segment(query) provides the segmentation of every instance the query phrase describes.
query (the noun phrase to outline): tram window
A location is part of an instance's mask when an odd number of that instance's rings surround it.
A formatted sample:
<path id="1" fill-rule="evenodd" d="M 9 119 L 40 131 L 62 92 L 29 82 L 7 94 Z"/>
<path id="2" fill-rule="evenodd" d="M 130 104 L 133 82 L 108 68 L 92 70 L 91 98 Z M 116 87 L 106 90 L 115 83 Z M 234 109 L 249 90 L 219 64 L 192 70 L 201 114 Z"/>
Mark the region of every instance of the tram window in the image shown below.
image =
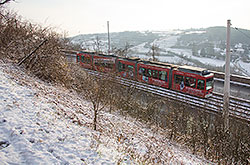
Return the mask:
<path id="1" fill-rule="evenodd" d="M 205 81 L 203 80 L 199 80 L 198 78 L 197 85 L 197 89 L 204 90 Z"/>
<path id="2" fill-rule="evenodd" d="M 184 84 L 189 87 L 195 88 L 196 86 L 196 79 L 191 77 L 186 77 L 185 79 L 185 83 Z"/>
<path id="3" fill-rule="evenodd" d="M 91 62 L 91 61 L 90 57 L 86 57 L 85 59 L 85 63 L 90 64 Z"/>
<path id="4" fill-rule="evenodd" d="M 96 63 L 95 61 L 95 66 L 107 68 L 113 69 L 113 64 L 111 63 L 105 63 L 107 62 L 102 63 L 101 61 L 97 61 Z"/>
<path id="5" fill-rule="evenodd" d="M 139 72 L 140 75 L 145 75 L 145 68 L 140 67 Z"/>
<path id="6" fill-rule="evenodd" d="M 122 63 L 120 61 L 118 64 L 118 69 L 120 73 L 122 67 Z"/>
<path id="7" fill-rule="evenodd" d="M 105 67 L 111 69 L 113 69 L 113 64 L 111 63 L 105 63 Z"/>
<path id="8" fill-rule="evenodd" d="M 131 65 L 127 65 L 128 71 L 133 71 L 134 69 L 135 68 Z"/>
<path id="9" fill-rule="evenodd" d="M 80 62 L 80 56 L 77 56 L 77 62 Z"/>
<path id="10" fill-rule="evenodd" d="M 144 76 L 149 77 L 148 70 L 149 69 L 145 68 L 145 72 L 143 74 Z"/>
<path id="11" fill-rule="evenodd" d="M 100 63 L 96 62 L 95 61 L 95 66 L 100 66 Z"/>
<path id="12" fill-rule="evenodd" d="M 130 77 L 134 77 L 134 66 L 132 65 L 127 65 L 127 68 L 128 74 Z"/>
<path id="13" fill-rule="evenodd" d="M 126 64 L 123 64 L 122 62 L 122 71 L 125 71 L 126 69 Z"/>
<path id="14" fill-rule="evenodd" d="M 152 77 L 156 79 L 158 79 L 158 71 L 156 70 L 152 70 Z"/>
<path id="15" fill-rule="evenodd" d="M 174 78 L 175 85 L 176 84 L 182 84 L 180 83 L 184 81 L 184 76 L 179 75 L 175 75 Z"/>
<path id="16" fill-rule="evenodd" d="M 148 74 L 148 77 L 151 77 L 152 75 L 152 70 L 150 69 L 147 70 Z"/>
<path id="17" fill-rule="evenodd" d="M 213 82 L 214 84 L 213 76 L 212 78 L 208 78 L 206 81 L 206 90 L 208 90 L 212 88 L 213 88 Z"/>
<path id="18" fill-rule="evenodd" d="M 108 63 L 108 67 L 111 69 L 114 69 L 114 64 L 110 63 L 109 65 Z"/>
<path id="19" fill-rule="evenodd" d="M 84 56 L 81 56 L 81 62 L 84 63 Z"/>
<path id="20" fill-rule="evenodd" d="M 159 71 L 159 79 L 167 82 L 167 72 L 165 71 Z"/>
<path id="21" fill-rule="evenodd" d="M 119 63 L 119 72 L 124 71 L 125 71 L 126 65 L 120 62 Z"/>
<path id="22" fill-rule="evenodd" d="M 101 67 L 102 66 L 106 68 L 110 67 L 109 66 L 109 64 L 104 62 L 105 63 L 101 63 Z"/>

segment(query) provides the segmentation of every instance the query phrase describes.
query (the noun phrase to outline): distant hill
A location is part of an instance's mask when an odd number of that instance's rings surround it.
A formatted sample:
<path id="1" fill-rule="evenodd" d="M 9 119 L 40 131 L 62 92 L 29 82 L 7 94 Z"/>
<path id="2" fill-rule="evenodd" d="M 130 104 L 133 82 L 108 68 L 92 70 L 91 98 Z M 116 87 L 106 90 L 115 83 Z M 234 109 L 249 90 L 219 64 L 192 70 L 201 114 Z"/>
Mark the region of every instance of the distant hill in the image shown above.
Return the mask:
<path id="1" fill-rule="evenodd" d="M 186 30 L 185 33 L 187 33 L 191 31 L 195 31 L 199 32 L 203 31 L 205 33 L 197 33 L 187 34 L 183 34 L 180 39 L 181 40 L 188 42 L 198 42 L 207 41 L 211 42 L 226 41 L 226 27 L 222 27 L 218 26 L 219 27 L 211 27 L 204 29 L 194 29 Z M 250 45 L 250 34 L 250 30 L 243 29 L 239 29 L 231 28 L 231 44 L 234 45 L 238 43 L 241 43 Z M 248 35 L 249 37 L 247 37 Z"/>
<path id="2" fill-rule="evenodd" d="M 125 31 L 123 32 L 118 32 L 110 33 L 111 42 L 111 46 L 114 47 L 118 48 L 122 48 L 127 44 L 134 46 L 138 45 L 145 42 L 152 42 L 156 39 L 159 38 L 159 34 L 148 31 L 147 32 L 131 31 Z M 78 35 L 74 37 L 69 38 L 73 44 L 80 44 L 84 49 L 84 45 L 86 47 L 92 46 L 91 45 L 98 37 L 98 40 L 102 41 L 102 44 L 107 44 L 108 37 L 106 33 L 99 33 L 95 34 L 90 34 L 82 35 Z"/>
<path id="3" fill-rule="evenodd" d="M 111 41 L 111 46 L 118 48 L 123 48 L 127 44 L 135 46 L 146 42 L 150 43 L 159 38 L 163 36 L 170 35 L 176 35 L 176 30 L 166 32 L 162 31 L 158 32 L 152 31 L 146 31 L 142 32 L 138 31 L 132 31 L 118 32 L 110 33 Z M 226 42 L 226 27 L 216 26 L 218 27 L 213 27 L 196 29 L 178 30 L 180 37 L 178 40 L 184 43 L 200 43 L 205 41 L 210 42 Z M 108 37 L 106 33 L 98 33 L 94 34 L 79 35 L 69 38 L 74 44 L 79 44 L 86 47 L 86 43 L 90 43 L 98 37 L 103 43 L 107 43 Z M 250 45 L 250 30 L 243 29 L 239 29 L 231 28 L 231 44 L 234 45 L 240 43 Z"/>

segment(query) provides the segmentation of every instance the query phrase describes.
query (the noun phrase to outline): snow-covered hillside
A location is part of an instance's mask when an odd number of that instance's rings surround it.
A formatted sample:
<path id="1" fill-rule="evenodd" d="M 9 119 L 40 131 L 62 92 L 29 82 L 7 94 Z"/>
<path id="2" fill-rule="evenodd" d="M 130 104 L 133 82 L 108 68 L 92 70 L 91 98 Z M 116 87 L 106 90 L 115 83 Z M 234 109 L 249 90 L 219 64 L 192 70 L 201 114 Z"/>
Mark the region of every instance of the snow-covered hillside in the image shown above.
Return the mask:
<path id="1" fill-rule="evenodd" d="M 74 92 L 59 86 L 54 86 L 27 75 L 19 68 L 6 64 L 0 63 L 0 160 L 0 164 L 84 164 L 137 164 L 146 162 L 148 156 L 154 159 L 153 165 L 159 162 L 166 162 L 163 164 L 212 164 L 191 154 L 186 150 L 171 142 L 164 136 L 164 130 L 158 129 L 154 131 L 148 128 L 144 125 L 129 118 L 125 120 L 122 116 L 102 112 L 99 118 L 98 131 L 92 131 L 92 113 L 90 103 L 82 99 Z"/>

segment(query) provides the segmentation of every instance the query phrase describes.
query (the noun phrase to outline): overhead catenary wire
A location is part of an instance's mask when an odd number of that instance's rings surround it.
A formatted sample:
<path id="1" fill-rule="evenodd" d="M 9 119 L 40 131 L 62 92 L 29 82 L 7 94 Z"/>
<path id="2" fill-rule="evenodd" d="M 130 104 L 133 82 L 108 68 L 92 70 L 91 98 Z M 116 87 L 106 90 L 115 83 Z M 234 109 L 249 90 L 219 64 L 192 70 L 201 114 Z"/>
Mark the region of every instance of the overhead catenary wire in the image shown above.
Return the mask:
<path id="1" fill-rule="evenodd" d="M 250 39 L 250 36 L 245 33 L 238 28 L 236 27 L 233 28 L 238 31 L 244 35 L 246 37 Z"/>

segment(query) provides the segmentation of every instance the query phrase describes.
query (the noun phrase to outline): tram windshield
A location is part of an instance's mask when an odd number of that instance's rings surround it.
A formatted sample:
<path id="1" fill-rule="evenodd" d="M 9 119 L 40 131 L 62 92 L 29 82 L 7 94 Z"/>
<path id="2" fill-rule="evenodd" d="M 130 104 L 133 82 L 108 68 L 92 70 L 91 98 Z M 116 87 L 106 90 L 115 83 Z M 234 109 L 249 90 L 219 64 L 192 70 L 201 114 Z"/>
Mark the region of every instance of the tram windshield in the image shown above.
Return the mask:
<path id="1" fill-rule="evenodd" d="M 209 77 L 206 81 L 206 90 L 210 90 L 209 89 L 213 88 L 214 81 L 212 76 L 210 79 Z"/>

